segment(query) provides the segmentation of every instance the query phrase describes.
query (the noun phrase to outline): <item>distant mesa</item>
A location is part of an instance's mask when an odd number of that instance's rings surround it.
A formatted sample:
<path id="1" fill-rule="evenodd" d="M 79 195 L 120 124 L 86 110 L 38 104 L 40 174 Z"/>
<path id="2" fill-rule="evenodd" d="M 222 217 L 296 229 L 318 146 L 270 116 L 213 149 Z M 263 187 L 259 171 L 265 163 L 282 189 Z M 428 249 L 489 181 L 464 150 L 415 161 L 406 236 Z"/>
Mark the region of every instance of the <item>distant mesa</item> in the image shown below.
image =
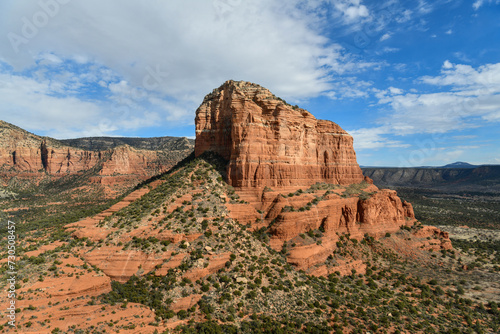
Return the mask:
<path id="1" fill-rule="evenodd" d="M 439 167 L 362 167 L 363 173 L 372 179 L 377 186 L 384 187 L 413 187 L 430 189 L 434 189 L 449 193 L 464 192 L 477 192 L 500 193 L 500 165 L 474 165 L 464 162 L 456 162 Z"/>

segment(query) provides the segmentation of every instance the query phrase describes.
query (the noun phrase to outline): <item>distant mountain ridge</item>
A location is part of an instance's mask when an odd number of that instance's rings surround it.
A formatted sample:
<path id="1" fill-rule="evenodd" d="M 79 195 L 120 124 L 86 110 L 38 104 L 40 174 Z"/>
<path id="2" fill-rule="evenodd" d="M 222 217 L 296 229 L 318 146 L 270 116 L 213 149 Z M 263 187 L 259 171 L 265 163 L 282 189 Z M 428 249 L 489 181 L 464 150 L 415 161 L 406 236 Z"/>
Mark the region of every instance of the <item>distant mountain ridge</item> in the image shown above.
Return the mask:
<path id="1" fill-rule="evenodd" d="M 440 167 L 420 167 L 408 168 L 386 167 L 362 167 L 364 175 L 370 177 L 378 187 L 411 187 L 435 189 L 439 189 L 443 191 L 454 192 L 463 191 L 500 192 L 500 165 L 487 165 L 475 166 L 465 163 L 455 163 Z"/>
<path id="2" fill-rule="evenodd" d="M 88 137 L 58 140 L 65 145 L 92 151 L 99 151 L 112 149 L 119 146 L 126 145 L 139 149 L 158 151 L 185 150 L 192 149 L 194 148 L 194 140 L 183 137 L 177 137 L 166 136 L 162 137 L 152 137 L 148 138 L 130 137 Z"/>
<path id="3" fill-rule="evenodd" d="M 361 168 L 414 168 L 429 168 L 433 169 L 446 168 L 475 168 L 483 166 L 498 166 L 494 164 L 485 164 L 475 165 L 465 162 L 458 161 L 453 163 L 452 163 L 441 166 L 425 166 L 405 167 L 383 166 L 368 166 L 360 165 Z"/>
<path id="4" fill-rule="evenodd" d="M 455 162 L 441 167 L 444 168 L 475 168 L 480 166 L 478 165 L 473 165 L 466 162 L 456 161 L 458 162 Z"/>

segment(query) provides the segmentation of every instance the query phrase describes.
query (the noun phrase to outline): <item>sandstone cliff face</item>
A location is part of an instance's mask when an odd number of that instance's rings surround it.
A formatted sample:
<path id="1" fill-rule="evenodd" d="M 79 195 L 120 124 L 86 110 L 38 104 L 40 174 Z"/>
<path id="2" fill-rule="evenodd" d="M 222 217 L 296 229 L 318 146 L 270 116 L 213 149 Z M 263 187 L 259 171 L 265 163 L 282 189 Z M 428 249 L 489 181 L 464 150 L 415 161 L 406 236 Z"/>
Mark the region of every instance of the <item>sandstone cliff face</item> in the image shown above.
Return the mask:
<path id="1" fill-rule="evenodd" d="M 416 221 L 411 204 L 401 200 L 393 190 L 378 189 L 370 178 L 364 176 L 356 161 L 352 137 L 333 122 L 318 120 L 307 111 L 287 104 L 259 85 L 246 82 L 228 81 L 206 97 L 196 112 L 196 132 L 195 155 L 199 156 L 206 151 L 216 152 L 228 161 L 227 179 L 247 205 L 228 204 L 231 217 L 256 229 L 267 226 L 271 237 L 270 246 L 279 251 L 289 242 L 298 245 L 308 231 L 322 231 L 323 237 L 322 243 L 297 246 L 289 253 L 288 261 L 303 269 L 307 269 L 322 264 L 335 248 L 341 234 L 346 234 L 359 241 L 367 235 L 377 238 L 399 231 L 402 225 L 411 225 Z M 343 264 L 334 270 L 351 270 Z M 319 190 L 322 184 L 329 191 Z"/>
<path id="2" fill-rule="evenodd" d="M 196 134 L 195 155 L 198 156 L 206 151 L 214 151 L 229 161 L 228 172 L 228 182 L 235 187 L 246 187 L 305 186 L 320 182 L 340 184 L 358 183 L 363 180 L 363 174 L 356 161 L 352 137 L 333 122 L 318 120 L 305 110 L 287 105 L 268 90 L 258 85 L 245 82 L 228 81 L 206 97 L 196 113 Z"/>
<path id="3" fill-rule="evenodd" d="M 6 184 L 13 177 L 19 178 L 35 179 L 47 176 L 58 178 L 70 175 L 80 174 L 94 168 L 94 174 L 90 181 L 108 186 L 122 185 L 126 187 L 132 186 L 145 179 L 166 171 L 191 152 L 190 148 L 183 147 L 181 150 L 174 152 L 172 156 L 164 152 L 138 149 L 125 145 L 102 151 L 91 151 L 63 145 L 59 141 L 44 137 L 37 136 L 0 120 L 0 175 Z"/>
<path id="4" fill-rule="evenodd" d="M 43 141 L 28 144 L 27 146 L 25 142 L 14 142 L 12 145 L 0 147 L 0 163 L 4 169 L 12 169 L 21 172 L 33 173 L 44 172 L 54 175 L 61 174 L 59 175 L 71 174 L 92 168 L 97 162 L 101 160 L 101 154 L 97 152 L 91 152 L 73 149 L 68 147 L 63 147 L 53 146 L 42 140 Z"/>
<path id="5" fill-rule="evenodd" d="M 401 201 L 394 191 L 388 190 L 383 190 L 373 194 L 368 200 L 361 200 L 357 197 L 343 198 L 337 195 L 329 195 L 306 213 L 299 211 L 283 211 L 276 216 L 271 232 L 274 237 L 284 241 L 288 240 L 302 233 L 321 228 L 326 234 L 335 235 L 336 233 L 349 234 L 354 238 L 362 239 L 366 233 L 377 238 L 388 232 L 392 233 L 399 230 L 400 226 L 405 225 L 410 221 L 414 221 L 414 217 L 408 217 Z"/>
<path id="6" fill-rule="evenodd" d="M 285 240 L 292 235 L 316 228 L 324 221 L 335 230 L 349 232 L 354 229 L 355 222 L 370 226 L 375 230 L 383 225 L 389 225 L 398 227 L 406 222 L 406 218 L 414 220 L 413 210 L 410 203 L 402 203 L 395 191 L 385 190 L 379 191 L 370 178 L 364 177 L 356 161 L 352 137 L 333 122 L 315 119 L 308 111 L 288 105 L 261 86 L 247 82 L 228 81 L 206 96 L 196 113 L 196 134 L 195 155 L 199 155 L 206 151 L 214 151 L 229 161 L 227 175 L 230 184 L 241 190 L 252 189 L 258 192 L 265 187 L 284 188 L 309 186 L 316 183 L 323 183 L 345 185 L 365 183 L 365 189 L 373 194 L 366 200 L 361 200 L 357 197 L 347 198 L 332 194 L 316 206 L 316 210 L 307 214 L 300 212 L 281 213 L 285 205 L 293 205 L 281 197 L 279 189 L 274 198 L 270 198 L 270 193 L 259 195 L 259 200 L 249 200 L 255 203 L 261 201 L 259 209 L 267 212 L 266 217 L 268 221 L 277 219 L 278 223 L 274 228 L 275 235 Z M 289 226 L 287 216 L 299 227 Z"/>

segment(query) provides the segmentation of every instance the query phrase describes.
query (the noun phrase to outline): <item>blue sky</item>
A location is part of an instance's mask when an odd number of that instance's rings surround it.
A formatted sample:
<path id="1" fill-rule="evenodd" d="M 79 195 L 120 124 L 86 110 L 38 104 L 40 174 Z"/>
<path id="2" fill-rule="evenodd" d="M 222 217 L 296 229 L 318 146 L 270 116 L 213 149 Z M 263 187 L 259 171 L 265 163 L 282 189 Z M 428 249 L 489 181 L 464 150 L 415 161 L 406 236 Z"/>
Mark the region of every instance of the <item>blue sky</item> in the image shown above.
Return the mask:
<path id="1" fill-rule="evenodd" d="M 251 81 L 260 84 L 291 103 L 300 105 L 318 118 L 332 120 L 352 134 L 359 164 L 375 166 L 401 166 L 442 165 L 459 160 L 477 164 L 500 164 L 500 0 L 446 1 L 289 0 L 211 0 L 157 1 L 38 0 L 0 2 L 0 118 L 35 133 L 63 139 L 85 136 L 194 136 L 194 113 L 205 95 L 228 79 Z"/>

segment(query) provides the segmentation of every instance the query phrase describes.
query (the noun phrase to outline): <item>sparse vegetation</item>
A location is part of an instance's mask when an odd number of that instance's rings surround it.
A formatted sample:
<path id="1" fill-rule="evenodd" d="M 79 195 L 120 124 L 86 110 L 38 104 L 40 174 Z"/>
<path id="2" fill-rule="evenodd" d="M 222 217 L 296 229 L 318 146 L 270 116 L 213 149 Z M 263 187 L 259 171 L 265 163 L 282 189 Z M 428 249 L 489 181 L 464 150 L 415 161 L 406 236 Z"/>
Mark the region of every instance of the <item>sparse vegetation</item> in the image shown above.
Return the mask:
<path id="1" fill-rule="evenodd" d="M 414 333 L 495 332 L 500 328 L 498 302 L 484 299 L 485 286 L 479 279 L 481 274 L 493 282 L 498 275 L 498 244 L 492 243 L 455 241 L 456 250 L 421 251 L 423 261 L 396 253 L 383 242 L 409 241 L 422 226 L 406 226 L 379 239 L 369 235 L 358 241 L 349 234 L 338 235 L 335 252 L 326 255 L 325 266 L 330 272 L 322 276 L 311 275 L 311 271 L 297 270 L 287 262 L 287 256 L 296 247 L 325 245 L 325 226 L 314 227 L 285 242 L 277 249 L 271 248 L 272 229 L 280 222 L 270 221 L 268 226 L 253 229 L 232 219 L 225 205 L 227 197 L 232 204 L 245 204 L 233 188 L 224 183 L 222 176 L 226 162 L 213 155 L 206 154 L 196 159 L 187 159 L 174 170 L 158 178 L 159 182 L 155 187 L 151 186 L 148 193 L 100 222 L 98 227 L 109 232 L 103 239 L 59 237 L 63 244 L 40 255 L 23 257 L 20 263 L 24 268 L 20 275 L 26 284 L 41 283 L 60 277 L 79 279 L 89 273 L 98 277 L 103 273 L 80 254 L 88 254 L 101 248 L 110 247 L 160 260 L 150 267 L 142 266 L 125 282 L 111 282 L 112 291 L 99 296 L 81 297 L 86 308 L 94 307 L 99 316 L 131 311 L 137 322 L 128 322 L 120 318 L 104 321 L 90 330 L 104 332 L 140 329 L 142 310 L 154 310 L 154 320 L 141 326 L 155 326 L 159 328 L 172 321 L 185 320 L 186 324 L 174 329 L 178 333 L 333 333 Z M 290 199 L 308 196 L 301 207 L 286 206 L 282 212 L 313 210 L 327 196 L 356 196 L 365 201 L 367 183 L 345 187 L 336 185 L 317 184 L 282 196 Z M 40 307 L 31 301 L 26 304 L 26 315 L 54 307 L 59 311 L 69 311 L 69 300 Z M 42 232 L 29 235 L 27 230 L 25 252 L 38 249 Z M 42 326 L 55 332 L 49 317 L 43 322 L 32 318 L 22 324 L 26 327 Z M 333 269 L 341 263 L 350 265 L 359 260 L 359 266 L 351 266 L 343 275 Z M 43 291 L 30 291 L 22 294 L 21 298 L 33 298 Z M 66 256 L 78 259 L 72 264 L 66 263 Z M 185 304 L 181 309 L 177 308 L 181 300 Z M 79 332 L 76 327 L 66 332 Z M 265 217 L 265 211 L 256 212 Z"/>

